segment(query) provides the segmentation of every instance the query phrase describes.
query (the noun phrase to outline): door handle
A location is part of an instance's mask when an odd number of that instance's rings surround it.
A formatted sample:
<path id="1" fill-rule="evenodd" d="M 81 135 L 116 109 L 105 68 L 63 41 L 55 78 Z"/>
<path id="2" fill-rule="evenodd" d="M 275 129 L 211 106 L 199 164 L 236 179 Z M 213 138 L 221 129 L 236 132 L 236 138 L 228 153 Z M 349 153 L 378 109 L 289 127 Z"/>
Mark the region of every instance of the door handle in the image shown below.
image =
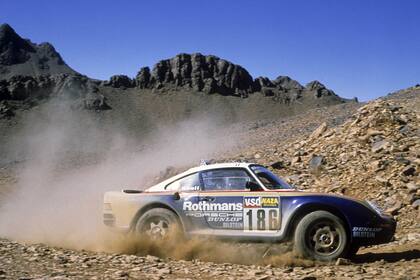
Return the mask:
<path id="1" fill-rule="evenodd" d="M 207 196 L 205 197 L 201 197 L 200 200 L 203 201 L 213 202 L 215 199 L 215 197 L 211 197 Z"/>

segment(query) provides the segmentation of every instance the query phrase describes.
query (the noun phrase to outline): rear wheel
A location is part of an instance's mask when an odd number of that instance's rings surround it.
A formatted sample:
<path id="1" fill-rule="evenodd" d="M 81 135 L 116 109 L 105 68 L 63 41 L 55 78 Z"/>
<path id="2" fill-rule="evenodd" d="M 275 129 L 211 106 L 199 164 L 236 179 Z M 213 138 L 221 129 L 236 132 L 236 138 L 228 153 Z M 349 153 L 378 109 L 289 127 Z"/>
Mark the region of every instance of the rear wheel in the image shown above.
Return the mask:
<path id="1" fill-rule="evenodd" d="M 171 211 L 167 209 L 163 208 L 155 208 L 150 210 L 149 210 L 140 217 L 136 225 L 136 232 L 142 235 L 146 234 L 150 238 L 155 240 L 159 240 L 164 238 L 168 236 L 172 231 L 179 229 L 179 221 L 177 215 Z"/>
<path id="2" fill-rule="evenodd" d="M 321 261 L 332 261 L 345 255 L 348 247 L 348 240 L 346 231 L 342 220 L 336 216 L 326 211 L 315 211 L 303 217 L 296 227 L 294 239 L 294 251 L 300 256 Z"/>

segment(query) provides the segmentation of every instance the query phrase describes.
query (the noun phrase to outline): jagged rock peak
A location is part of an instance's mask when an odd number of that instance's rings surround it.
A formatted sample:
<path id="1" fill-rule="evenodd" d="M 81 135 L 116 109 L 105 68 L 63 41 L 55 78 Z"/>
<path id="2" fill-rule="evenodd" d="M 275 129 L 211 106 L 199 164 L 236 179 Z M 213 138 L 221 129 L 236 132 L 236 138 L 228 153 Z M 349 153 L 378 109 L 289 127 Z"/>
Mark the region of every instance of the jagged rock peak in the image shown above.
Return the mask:
<path id="1" fill-rule="evenodd" d="M 287 76 L 278 76 L 273 82 L 274 84 L 282 87 L 286 89 L 291 89 L 302 90 L 304 87 L 298 82 L 294 80 Z"/>
<path id="2" fill-rule="evenodd" d="M 254 81 L 254 89 L 258 91 L 259 91 L 264 87 L 273 87 L 275 86 L 271 80 L 267 77 L 257 77 Z"/>
<path id="3" fill-rule="evenodd" d="M 135 87 L 143 89 L 164 90 L 176 90 L 182 88 L 190 89 L 207 93 L 216 93 L 224 95 L 233 95 L 243 97 L 247 97 L 250 93 L 260 92 L 267 96 L 274 96 L 278 99 L 291 100 L 299 99 L 304 94 L 313 96 L 317 98 L 325 96 L 335 95 L 334 92 L 328 89 L 323 85 L 316 81 L 309 83 L 306 88 L 298 82 L 287 76 L 278 76 L 274 81 L 266 77 L 259 77 L 254 80 L 247 70 L 242 67 L 231 62 L 213 55 L 204 55 L 200 53 L 180 53 L 174 57 L 162 60 L 155 64 L 152 70 L 148 67 L 142 67 L 133 80 L 124 75 L 116 75 L 111 77 L 109 81 L 105 81 L 102 85 L 118 88 L 131 88 Z"/>
<path id="4" fill-rule="evenodd" d="M 9 24 L 1 24 L 0 27 L 0 42 L 2 43 L 6 42 L 6 40 L 10 41 L 14 40 L 19 39 L 23 40 L 15 31 Z"/>
<path id="5" fill-rule="evenodd" d="M 316 80 L 315 80 L 308 83 L 305 88 L 310 91 L 312 91 L 315 93 L 315 97 L 319 98 L 319 97 L 335 95 L 334 91 L 333 91 L 329 89 L 324 85 L 320 82 Z"/>
<path id="6" fill-rule="evenodd" d="M 137 77 L 137 84 L 144 85 L 147 81 L 147 87 L 152 88 L 158 88 L 170 86 L 181 87 L 189 87 L 195 90 L 210 93 L 216 92 L 221 94 L 232 95 L 239 95 L 244 96 L 251 92 L 253 88 L 253 80 L 250 74 L 242 67 L 233 63 L 213 55 L 203 55 L 200 53 L 195 53 L 191 54 L 181 53 L 172 58 L 159 61 L 153 68 L 150 74 L 149 68 L 143 68 L 139 73 Z"/>
<path id="7" fill-rule="evenodd" d="M 31 43 L 21 38 L 13 29 L 10 25 L 6 24 L 2 24 L 0 27 L 0 65 L 10 65 L 15 64 L 22 63 L 26 61 L 30 58 L 27 52 L 35 52 L 35 50 Z"/>
<path id="8" fill-rule="evenodd" d="M 2 24 L 0 27 L 0 79 L 7 79 L 17 75 L 30 76 L 64 74 L 62 73 L 72 74 L 76 74 L 76 72 L 68 66 L 64 62 L 60 55 L 51 44 L 47 43 L 36 44 L 26 39 L 21 38 L 9 24 Z"/>
<path id="9" fill-rule="evenodd" d="M 327 88 L 325 86 L 325 85 L 320 82 L 316 80 L 315 80 L 313 81 L 312 81 L 306 84 L 306 88 L 310 90 L 314 90 Z"/>

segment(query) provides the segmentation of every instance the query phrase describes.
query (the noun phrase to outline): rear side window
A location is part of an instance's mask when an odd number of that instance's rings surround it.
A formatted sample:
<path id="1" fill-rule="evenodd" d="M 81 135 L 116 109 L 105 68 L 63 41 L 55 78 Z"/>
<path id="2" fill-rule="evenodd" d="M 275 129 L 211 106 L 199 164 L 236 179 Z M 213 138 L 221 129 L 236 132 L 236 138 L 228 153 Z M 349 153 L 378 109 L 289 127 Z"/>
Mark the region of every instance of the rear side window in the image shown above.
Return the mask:
<path id="1" fill-rule="evenodd" d="M 192 174 L 177 180 L 173 182 L 166 186 L 165 190 L 178 191 L 198 191 L 200 188 L 200 181 L 199 174 L 197 173 L 193 173 L 195 174 Z"/>
<path id="2" fill-rule="evenodd" d="M 244 169 L 238 168 L 231 168 L 227 169 L 218 169 L 206 171 L 201 172 L 204 190 L 246 190 L 246 183 L 252 179 Z"/>

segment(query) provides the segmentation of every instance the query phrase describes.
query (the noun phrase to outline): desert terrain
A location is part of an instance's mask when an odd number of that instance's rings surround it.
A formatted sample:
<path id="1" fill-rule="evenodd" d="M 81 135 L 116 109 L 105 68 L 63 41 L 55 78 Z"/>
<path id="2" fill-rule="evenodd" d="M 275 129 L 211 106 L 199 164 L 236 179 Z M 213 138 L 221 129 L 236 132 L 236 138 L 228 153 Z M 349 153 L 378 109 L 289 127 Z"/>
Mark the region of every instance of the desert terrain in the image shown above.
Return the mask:
<path id="1" fill-rule="evenodd" d="M 106 81 L 93 80 L 76 72 L 67 65 L 51 44 L 36 44 L 21 38 L 9 25 L 1 25 L 0 33 L 0 279 L 319 279 L 417 279 L 420 274 L 420 85 L 392 93 L 366 103 L 345 99 L 316 81 L 303 86 L 285 75 L 273 81 L 263 77 L 252 78 L 244 68 L 214 56 L 197 54 L 183 54 L 158 62 L 152 70 L 144 66 L 134 78 L 117 75 Z M 362 248 L 353 260 L 341 259 L 334 263 L 320 263 L 293 257 L 290 244 L 257 244 L 222 242 L 217 240 L 197 239 L 184 241 L 146 242 L 111 233 L 102 225 L 102 196 L 105 191 L 126 188 L 144 189 L 157 181 L 198 164 L 202 158 L 215 162 L 232 161 L 250 161 L 265 165 L 299 189 L 341 194 L 372 200 L 397 219 L 398 225 L 395 240 L 388 244 Z"/>

